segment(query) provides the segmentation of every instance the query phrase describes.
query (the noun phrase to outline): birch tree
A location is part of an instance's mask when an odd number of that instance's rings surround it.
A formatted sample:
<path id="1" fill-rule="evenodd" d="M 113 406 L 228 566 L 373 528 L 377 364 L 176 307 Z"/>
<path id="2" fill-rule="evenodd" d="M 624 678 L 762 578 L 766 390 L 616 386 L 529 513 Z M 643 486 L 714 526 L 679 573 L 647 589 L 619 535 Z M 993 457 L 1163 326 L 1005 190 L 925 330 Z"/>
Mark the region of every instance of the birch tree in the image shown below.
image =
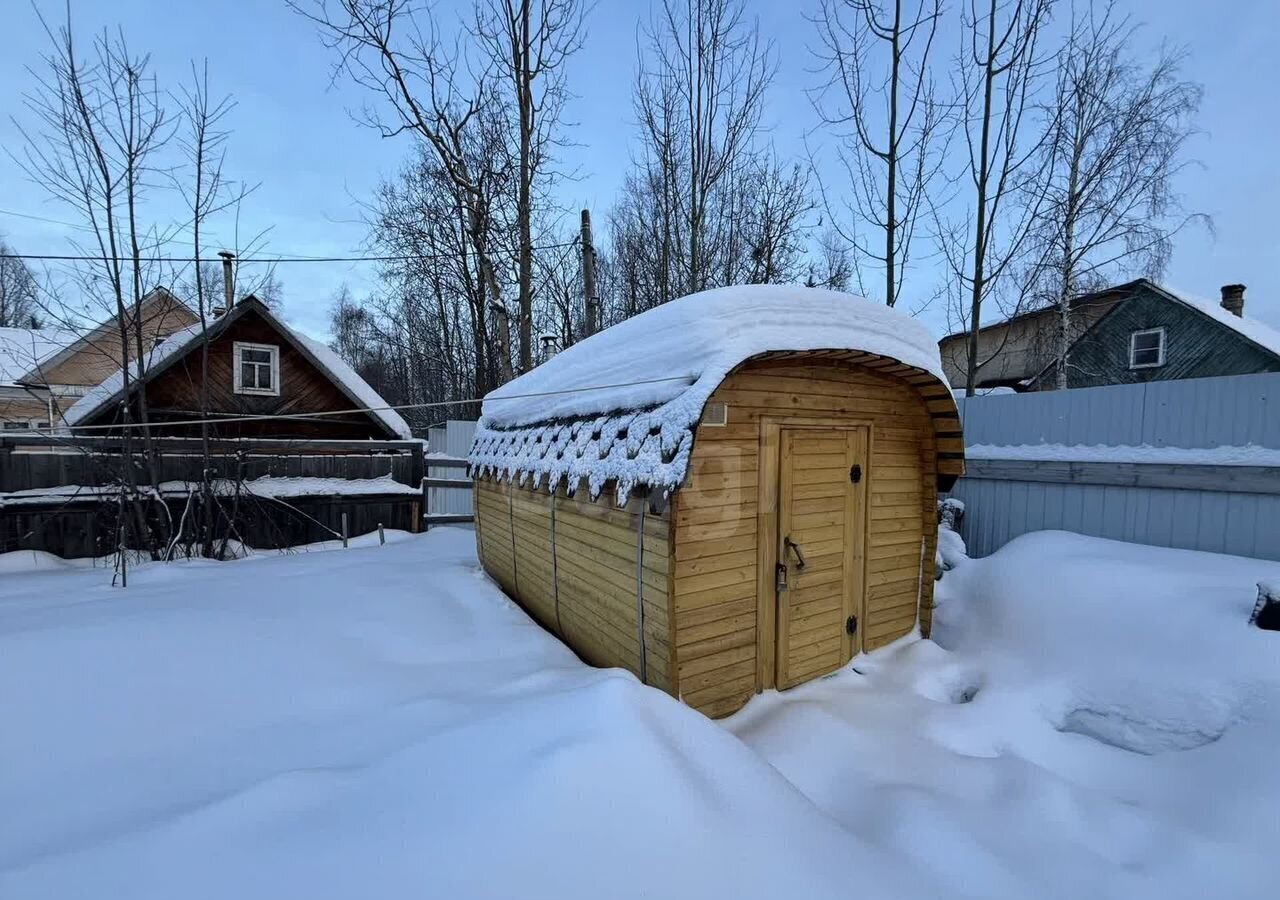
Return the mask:
<path id="1" fill-rule="evenodd" d="M 1043 176 L 1044 130 L 1037 119 L 1037 104 L 1051 58 L 1042 51 L 1042 37 L 1051 13 L 1052 0 L 969 0 L 961 15 L 962 50 L 957 60 L 957 94 L 962 117 L 959 128 L 967 153 L 967 164 L 959 177 L 961 186 L 959 204 L 967 213 L 959 222 L 937 215 L 940 246 L 953 288 L 954 309 L 969 333 L 966 367 L 966 395 L 974 395 L 980 356 L 979 335 L 984 304 L 1015 279 L 1013 309 L 1022 303 L 1021 276 L 1031 234 L 1042 205 L 1038 186 Z"/>
<path id="2" fill-rule="evenodd" d="M 1183 153 L 1201 97 L 1201 87 L 1180 77 L 1183 52 L 1162 47 L 1152 62 L 1144 62 L 1134 43 L 1138 28 L 1109 2 L 1099 7 L 1090 6 L 1073 22 L 1068 39 L 1056 59 L 1057 80 L 1047 111 L 1050 135 L 1043 149 L 1048 176 L 1037 233 L 1046 293 L 1053 297 L 1059 313 L 1053 343 L 1057 388 L 1068 387 L 1070 347 L 1078 336 L 1072 322 L 1071 302 L 1082 286 L 1091 287 L 1109 270 L 1136 270 L 1157 277 L 1168 260 L 1173 235 L 1202 216 L 1185 213 L 1173 188 L 1174 178 L 1190 164 Z"/>

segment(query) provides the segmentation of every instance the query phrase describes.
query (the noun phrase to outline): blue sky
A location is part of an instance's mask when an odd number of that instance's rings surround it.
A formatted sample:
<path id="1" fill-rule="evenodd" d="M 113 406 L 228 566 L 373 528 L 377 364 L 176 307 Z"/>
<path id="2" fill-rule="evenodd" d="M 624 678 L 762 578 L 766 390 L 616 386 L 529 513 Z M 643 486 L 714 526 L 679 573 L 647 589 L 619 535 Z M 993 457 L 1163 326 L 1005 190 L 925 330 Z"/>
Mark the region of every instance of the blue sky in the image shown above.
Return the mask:
<path id="1" fill-rule="evenodd" d="M 223 0 L 199 4 L 150 0 L 118 0 L 108 3 L 72 3 L 78 33 L 121 25 L 135 52 L 150 52 L 157 76 L 175 88 L 188 74 L 190 60 L 207 58 L 214 91 L 236 97 L 227 169 L 233 177 L 261 185 L 242 210 L 242 234 L 270 227 L 269 251 L 310 255 L 341 255 L 360 250 L 365 236 L 360 206 L 380 177 L 394 171 L 410 149 L 405 138 L 385 140 L 353 123 L 348 113 L 365 98 L 347 84 L 329 85 L 331 56 L 320 44 L 312 26 L 276 0 Z M 1213 216 L 1217 235 L 1198 229 L 1179 235 L 1167 280 L 1173 287 L 1214 298 L 1221 283 L 1240 281 L 1249 285 L 1246 313 L 1280 328 L 1280 182 L 1275 173 L 1280 150 L 1280 104 L 1275 87 L 1274 55 L 1280 43 L 1280 10 L 1265 0 L 1205 3 L 1194 0 L 1129 0 L 1123 7 L 1146 26 L 1141 40 L 1186 45 L 1191 53 L 1184 72 L 1206 88 L 1198 127 L 1189 153 L 1203 164 L 1182 176 L 1179 186 L 1188 208 Z M 589 17 L 587 43 L 572 61 L 570 84 L 576 95 L 567 117 L 578 124 L 564 162 L 581 176 L 560 191 L 567 208 L 589 207 L 603 221 L 627 166 L 634 133 L 630 101 L 638 23 L 648 17 L 648 3 L 599 0 Z M 805 90 L 817 82 L 812 55 L 813 27 L 804 16 L 817 0 L 792 3 L 748 0 L 764 34 L 776 42 L 780 63 L 766 115 L 771 136 L 782 155 L 803 154 L 803 135 L 816 124 Z M 46 199 L 5 153 L 0 158 L 0 233 L 24 253 L 66 252 L 68 228 L 7 213 L 67 220 L 69 213 Z M 0 146 L 18 153 L 22 142 L 12 120 L 29 121 L 20 99 L 32 82 L 25 68 L 38 65 L 45 40 L 31 6 L 15 1 L 6 13 L 5 51 L 0 59 Z M 343 280 L 359 292 L 371 284 L 371 267 L 359 263 L 280 266 L 288 318 L 303 329 L 323 336 L 328 298 Z M 907 286 L 907 294 L 931 290 L 938 277 L 926 262 Z M 945 327 L 939 313 L 930 310 L 924 318 L 940 332 Z M 54 20 L 61 16 L 61 4 L 40 4 Z M 230 243 L 231 222 L 219 223 L 220 236 Z"/>

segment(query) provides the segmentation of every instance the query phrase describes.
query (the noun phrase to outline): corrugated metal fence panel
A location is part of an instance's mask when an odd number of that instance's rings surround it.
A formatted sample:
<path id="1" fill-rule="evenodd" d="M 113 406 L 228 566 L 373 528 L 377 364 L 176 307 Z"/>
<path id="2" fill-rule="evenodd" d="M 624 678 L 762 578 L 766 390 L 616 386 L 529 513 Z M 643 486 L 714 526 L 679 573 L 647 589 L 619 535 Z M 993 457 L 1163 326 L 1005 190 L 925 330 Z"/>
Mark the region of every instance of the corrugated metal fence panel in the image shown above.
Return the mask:
<path id="1" fill-rule="evenodd" d="M 1280 374 L 1274 373 L 962 399 L 959 403 L 967 445 L 1066 444 L 1205 448 L 1249 445 L 1280 450 Z M 967 504 L 962 530 L 972 556 L 988 555 L 1016 536 L 1033 530 L 1058 529 L 1140 543 L 1280 560 L 1280 495 L 1089 484 L 1059 484 L 967 477 L 960 479 L 951 495 Z"/>
<path id="2" fill-rule="evenodd" d="M 476 429 L 476 421 L 450 420 L 442 425 L 433 426 L 428 433 L 428 453 L 440 453 L 459 458 L 466 458 L 470 450 Z M 473 500 L 471 491 L 451 488 L 431 488 L 428 492 L 428 505 L 432 514 L 473 515 Z M 466 479 L 466 470 L 430 466 L 429 457 L 427 461 L 427 477 Z"/>

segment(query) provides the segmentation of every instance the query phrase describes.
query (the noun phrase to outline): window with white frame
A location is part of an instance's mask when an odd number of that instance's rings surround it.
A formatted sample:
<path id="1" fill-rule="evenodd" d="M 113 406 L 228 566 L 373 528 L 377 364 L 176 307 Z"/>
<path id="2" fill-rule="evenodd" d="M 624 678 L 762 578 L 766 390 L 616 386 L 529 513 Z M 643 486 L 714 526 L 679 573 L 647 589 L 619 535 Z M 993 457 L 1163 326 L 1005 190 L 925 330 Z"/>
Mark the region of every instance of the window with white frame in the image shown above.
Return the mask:
<path id="1" fill-rule="evenodd" d="M 1156 328 L 1132 332 L 1130 339 L 1130 369 L 1157 367 L 1164 365 L 1165 359 L 1165 328 Z"/>
<path id="2" fill-rule="evenodd" d="M 236 393 L 259 395 L 279 395 L 279 347 L 275 345 L 235 342 L 233 346 L 234 352 L 234 389 Z"/>

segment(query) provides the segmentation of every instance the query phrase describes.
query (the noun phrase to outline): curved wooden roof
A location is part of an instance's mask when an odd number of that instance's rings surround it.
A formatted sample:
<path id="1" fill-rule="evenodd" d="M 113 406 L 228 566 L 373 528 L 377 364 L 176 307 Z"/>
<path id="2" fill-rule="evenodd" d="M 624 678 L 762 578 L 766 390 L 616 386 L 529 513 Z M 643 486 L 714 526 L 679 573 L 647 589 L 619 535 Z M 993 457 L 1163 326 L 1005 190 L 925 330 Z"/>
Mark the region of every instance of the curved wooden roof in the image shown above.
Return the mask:
<path id="1" fill-rule="evenodd" d="M 957 478 L 965 474 L 963 430 L 957 404 L 949 386 L 934 374 L 918 367 L 905 364 L 891 357 L 847 349 L 830 349 L 811 351 L 772 351 L 756 355 L 742 364 L 771 360 L 799 359 L 849 363 L 883 374 L 897 377 L 911 385 L 924 400 L 932 420 L 937 446 L 938 489 L 942 492 L 949 491 Z"/>

